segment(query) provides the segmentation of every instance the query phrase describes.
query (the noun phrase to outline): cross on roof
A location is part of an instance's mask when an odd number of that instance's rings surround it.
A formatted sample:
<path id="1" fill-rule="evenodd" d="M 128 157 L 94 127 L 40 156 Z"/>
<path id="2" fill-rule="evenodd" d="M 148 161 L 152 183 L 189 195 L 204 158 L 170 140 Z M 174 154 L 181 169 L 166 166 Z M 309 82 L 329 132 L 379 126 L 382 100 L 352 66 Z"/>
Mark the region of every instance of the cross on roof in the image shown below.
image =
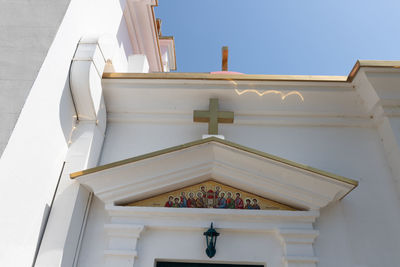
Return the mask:
<path id="1" fill-rule="evenodd" d="M 213 135 L 218 135 L 218 123 L 233 123 L 234 119 L 234 112 L 226 111 L 219 111 L 218 108 L 218 99 L 216 98 L 212 98 L 211 100 L 210 98 L 209 110 L 195 110 L 193 114 L 194 118 L 193 117 L 194 122 L 208 122 L 208 134 Z"/>
<path id="2" fill-rule="evenodd" d="M 228 46 L 223 46 L 222 49 L 222 71 L 228 71 Z"/>

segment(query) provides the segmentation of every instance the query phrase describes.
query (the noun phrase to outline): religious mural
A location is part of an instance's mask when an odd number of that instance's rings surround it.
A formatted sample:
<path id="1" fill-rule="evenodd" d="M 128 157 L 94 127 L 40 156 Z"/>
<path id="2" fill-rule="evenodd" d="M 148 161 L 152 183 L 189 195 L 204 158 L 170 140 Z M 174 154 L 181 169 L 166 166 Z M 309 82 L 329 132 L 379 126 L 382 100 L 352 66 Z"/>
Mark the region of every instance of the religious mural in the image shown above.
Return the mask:
<path id="1" fill-rule="evenodd" d="M 263 210 L 295 210 L 291 207 L 250 193 L 213 181 L 209 181 L 190 186 L 166 193 L 153 197 L 127 204 L 127 206 L 140 206 L 155 207 L 178 208 L 206 208 L 229 209 Z"/>

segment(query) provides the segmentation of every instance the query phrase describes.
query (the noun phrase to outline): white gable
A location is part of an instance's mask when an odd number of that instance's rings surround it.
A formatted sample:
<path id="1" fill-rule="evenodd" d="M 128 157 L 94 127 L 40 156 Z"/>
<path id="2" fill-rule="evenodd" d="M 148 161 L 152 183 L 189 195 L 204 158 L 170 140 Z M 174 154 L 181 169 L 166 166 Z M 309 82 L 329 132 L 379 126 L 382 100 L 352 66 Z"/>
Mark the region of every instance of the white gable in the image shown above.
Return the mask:
<path id="1" fill-rule="evenodd" d="M 355 181 L 324 172 L 235 144 L 215 138 L 209 138 L 130 159 L 72 174 L 80 183 L 92 190 L 97 197 L 107 204 L 116 204 L 141 199 L 211 179 L 218 181 L 297 208 L 309 210 L 319 209 L 343 197 L 357 185 Z"/>

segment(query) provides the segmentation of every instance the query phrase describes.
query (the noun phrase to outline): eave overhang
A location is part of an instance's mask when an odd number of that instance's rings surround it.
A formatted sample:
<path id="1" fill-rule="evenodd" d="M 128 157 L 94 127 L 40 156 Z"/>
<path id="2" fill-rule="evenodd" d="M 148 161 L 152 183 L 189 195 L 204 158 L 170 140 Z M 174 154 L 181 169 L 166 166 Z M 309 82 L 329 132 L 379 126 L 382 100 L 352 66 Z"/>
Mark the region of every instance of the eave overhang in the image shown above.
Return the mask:
<path id="1" fill-rule="evenodd" d="M 345 83 L 351 83 L 354 79 L 361 68 L 392 68 L 396 69 L 400 68 L 400 61 L 389 61 L 367 60 L 358 60 L 352 69 L 348 76 L 332 76 L 310 75 L 260 75 L 238 74 L 222 74 L 200 73 L 104 73 L 103 79 L 163 79 L 186 80 L 217 80 L 240 81 L 275 81 L 298 82 L 322 82 Z"/>
<path id="2" fill-rule="evenodd" d="M 334 201 L 341 199 L 358 185 L 357 181 L 291 161 L 228 141 L 212 137 L 119 161 L 94 168 L 73 173 L 70 175 L 71 179 L 75 179 L 91 190 L 105 203 L 124 203 L 166 192 L 170 190 L 211 179 L 240 188 L 300 209 L 313 210 L 321 208 Z"/>

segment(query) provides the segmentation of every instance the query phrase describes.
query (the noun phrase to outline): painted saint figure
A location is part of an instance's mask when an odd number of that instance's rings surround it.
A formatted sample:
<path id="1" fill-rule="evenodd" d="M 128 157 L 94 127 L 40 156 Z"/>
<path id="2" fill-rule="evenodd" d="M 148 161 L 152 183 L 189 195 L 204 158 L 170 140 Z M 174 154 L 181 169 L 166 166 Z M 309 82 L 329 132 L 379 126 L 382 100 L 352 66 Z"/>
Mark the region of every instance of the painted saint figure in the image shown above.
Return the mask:
<path id="1" fill-rule="evenodd" d="M 215 206 L 215 201 L 216 203 L 214 191 L 211 189 L 207 191 L 207 201 L 206 203 L 207 207 L 211 208 Z"/>
<path id="2" fill-rule="evenodd" d="M 218 199 L 220 192 L 221 192 L 221 188 L 218 186 L 216 186 L 215 189 L 215 199 Z"/>
<path id="3" fill-rule="evenodd" d="M 247 209 L 253 209 L 252 205 L 251 204 L 251 200 L 250 199 L 246 199 L 246 204 L 244 208 Z"/>
<path id="4" fill-rule="evenodd" d="M 221 192 L 220 195 L 221 196 L 217 199 L 217 203 L 216 208 L 226 208 L 227 206 L 227 202 L 225 198 L 225 193 Z"/>
<path id="5" fill-rule="evenodd" d="M 189 199 L 187 201 L 187 207 L 191 208 L 195 208 L 196 206 L 196 199 L 194 198 L 194 194 L 193 192 L 189 192 Z"/>
<path id="6" fill-rule="evenodd" d="M 185 193 L 186 192 L 181 192 L 180 201 L 180 207 L 188 207 L 187 203 L 187 199 Z"/>
<path id="7" fill-rule="evenodd" d="M 180 206 L 179 199 L 180 201 L 180 199 L 176 197 L 174 200 L 174 202 L 172 206 L 172 207 L 177 208 L 181 207 Z"/>
<path id="8" fill-rule="evenodd" d="M 237 192 L 236 194 L 235 205 L 235 209 L 243 209 L 244 207 L 244 203 L 241 197 L 240 198 L 240 193 Z"/>
<path id="9" fill-rule="evenodd" d="M 204 205 L 203 196 L 202 192 L 198 192 L 197 195 L 196 204 L 196 208 L 204 208 Z"/>
<path id="10" fill-rule="evenodd" d="M 172 207 L 173 205 L 173 196 L 169 196 L 169 198 L 167 202 L 165 203 L 164 207 Z"/>
<path id="11" fill-rule="evenodd" d="M 231 192 L 227 192 L 227 196 L 226 203 L 227 208 L 232 209 L 236 208 L 235 207 L 235 202 L 233 198 L 232 199 L 232 195 Z"/>
<path id="12" fill-rule="evenodd" d="M 260 207 L 257 202 L 258 202 L 257 199 L 253 199 L 252 208 L 253 209 L 260 210 Z"/>

